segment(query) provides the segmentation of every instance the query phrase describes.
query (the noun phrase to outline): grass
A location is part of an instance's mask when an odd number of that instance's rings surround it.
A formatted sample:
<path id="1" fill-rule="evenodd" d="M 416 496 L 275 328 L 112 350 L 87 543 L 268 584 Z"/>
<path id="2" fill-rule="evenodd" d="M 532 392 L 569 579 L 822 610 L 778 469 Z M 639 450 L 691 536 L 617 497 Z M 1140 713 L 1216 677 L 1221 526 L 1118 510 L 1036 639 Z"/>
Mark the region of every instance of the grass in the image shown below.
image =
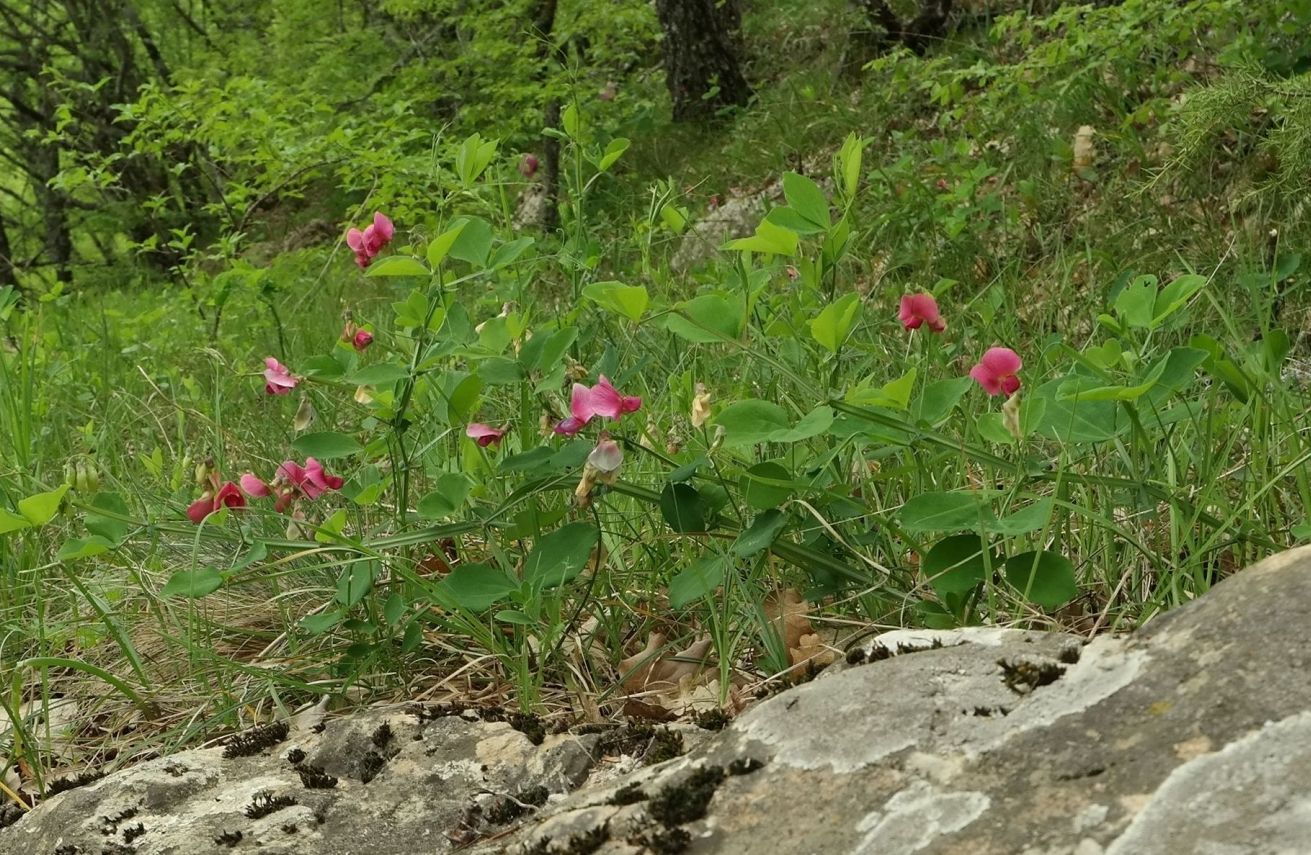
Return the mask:
<path id="1" fill-rule="evenodd" d="M 925 60 L 899 55 L 876 63 L 856 82 L 831 84 L 837 17 L 798 27 L 801 4 L 783 6 L 757 66 L 759 103 L 711 130 L 660 127 L 635 140 L 613 174 L 594 179 L 581 153 L 606 139 L 574 141 L 574 214 L 564 232 L 503 267 L 451 261 L 442 275 L 468 278 L 451 294 L 426 279 L 361 278 L 342 247 L 287 252 L 233 286 L 214 336 L 215 290 L 76 289 L 7 318 L 14 347 L 0 358 L 0 508 L 72 480 L 65 510 L 46 524 L 0 536 L 0 650 L 6 711 L 25 722 L 8 752 L 29 779 L 181 748 L 328 697 L 342 707 L 394 696 L 504 703 L 562 718 L 617 716 L 628 701 L 737 708 L 759 688 L 798 678 L 804 656 L 868 628 L 986 622 L 1091 633 L 1132 628 L 1308 533 L 1304 387 L 1284 376 L 1305 345 L 1277 331 L 1297 328 L 1300 231 L 1277 196 L 1247 193 L 1246 164 L 1153 177 L 1172 134 L 1173 99 L 1211 76 L 1179 72 L 1188 53 L 1213 60 L 1249 13 L 1222 3 L 1190 23 L 1172 17 L 1141 30 L 1133 2 L 1089 16 L 1083 41 L 1052 36 L 1040 20 L 966 34 Z M 728 253 L 685 277 L 666 264 L 676 242 L 646 190 L 659 178 L 696 191 L 672 201 L 695 217 L 710 194 L 766 186 L 802 162 L 852 225 L 848 244 L 819 267 L 820 239 L 805 236 L 797 259 Z M 309 505 L 299 531 L 265 505 L 195 527 L 183 515 L 206 457 L 230 479 L 247 470 L 267 475 L 292 452 L 297 397 L 267 397 L 259 372 L 268 353 L 317 378 L 304 387 L 322 429 L 358 438 L 365 449 L 326 462 L 349 480 L 343 492 Z M 544 406 L 560 418 L 575 363 L 590 385 L 603 372 L 644 405 L 612 427 L 626 453 L 619 483 L 571 500 L 596 430 L 576 445 L 536 435 Z M 422 252 L 457 213 L 481 215 L 508 242 L 499 189 L 513 164 L 497 163 L 481 182 L 450 188 L 429 219 L 399 224 L 395 253 Z M 997 400 L 959 378 L 996 343 L 1021 352 L 1026 406 L 1021 440 L 1010 439 Z M 1161 387 L 1055 418 L 1062 383 L 1081 376 L 1123 390 L 1143 382 L 1153 362 L 1189 345 L 1201 360 Z M 1138 275 L 1199 275 L 1206 285 L 1160 324 L 1127 326 L 1122 298 Z M 949 323 L 942 337 L 904 331 L 896 321 L 898 296 L 932 289 Z M 369 404 L 324 365 L 358 366 L 400 365 L 410 404 L 378 382 Z M 580 294 L 607 279 L 645 287 L 652 303 L 635 322 Z M 805 438 L 743 443 L 740 435 L 780 412 L 791 428 L 828 405 L 836 420 Z M 825 179 L 831 157 L 851 132 L 867 139 L 858 194 Z M 393 308 L 416 287 L 447 324 L 436 334 L 396 323 Z M 488 604 L 450 580 L 475 564 L 514 585 Z M 810 324 L 835 304 L 854 306 L 850 329 L 826 348 Z M 68 541 L 106 530 L 106 518 L 122 528 L 110 550 L 60 561 Z M 532 341 L 576 329 L 557 360 L 519 372 Z M 345 310 L 379 336 L 363 358 L 337 343 Z M 480 449 L 462 435 L 467 420 L 512 426 L 502 445 Z M 1080 168 L 1070 144 L 1080 124 L 1097 127 L 1096 164 Z M 220 570 L 223 585 L 205 597 L 176 596 L 170 588 Z M 688 422 L 699 382 L 710 391 L 714 417 L 699 427 Z M 547 555 L 542 543 L 569 522 L 580 537 Z M 1104 429 L 1095 441 L 1069 431 L 1091 411 Z M 701 315 L 681 300 L 722 296 L 724 303 Z M 71 698 L 74 722 L 38 711 Z M 572 580 L 560 586 L 532 574 L 544 565 Z M 748 303 L 737 330 L 719 324 Z M 523 457 L 544 444 L 562 458 Z M 770 405 L 733 421 L 751 399 Z"/>

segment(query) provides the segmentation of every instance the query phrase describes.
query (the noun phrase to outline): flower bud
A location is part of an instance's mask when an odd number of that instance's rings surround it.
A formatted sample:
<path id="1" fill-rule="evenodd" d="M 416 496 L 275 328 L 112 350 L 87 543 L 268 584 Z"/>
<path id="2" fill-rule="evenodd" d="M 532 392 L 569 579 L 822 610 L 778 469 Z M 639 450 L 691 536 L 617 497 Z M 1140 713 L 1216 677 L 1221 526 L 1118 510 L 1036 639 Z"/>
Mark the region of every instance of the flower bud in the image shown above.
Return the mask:
<path id="1" fill-rule="evenodd" d="M 695 394 L 692 404 L 691 413 L 691 423 L 694 428 L 701 428 L 708 420 L 711 413 L 711 397 L 704 383 L 696 383 Z"/>
<path id="2" fill-rule="evenodd" d="M 524 155 L 519 166 L 519 170 L 525 178 L 532 178 L 537 171 L 539 164 L 538 158 L 534 155 L 530 153 Z"/>

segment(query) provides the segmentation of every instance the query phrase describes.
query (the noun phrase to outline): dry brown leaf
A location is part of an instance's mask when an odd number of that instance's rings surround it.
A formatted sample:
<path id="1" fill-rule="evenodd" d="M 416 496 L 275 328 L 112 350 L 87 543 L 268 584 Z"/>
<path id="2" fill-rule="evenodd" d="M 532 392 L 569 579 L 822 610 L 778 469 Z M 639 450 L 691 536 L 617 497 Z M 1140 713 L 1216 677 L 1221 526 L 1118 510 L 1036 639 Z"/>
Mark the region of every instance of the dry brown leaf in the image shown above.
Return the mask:
<path id="1" fill-rule="evenodd" d="M 810 606 L 794 588 L 787 588 L 767 598 L 764 604 L 765 613 L 770 619 L 774 628 L 789 650 L 799 647 L 802 636 L 814 633 L 808 618 Z"/>
<path id="2" fill-rule="evenodd" d="M 1073 145 L 1073 153 L 1072 168 L 1076 175 L 1092 168 L 1096 159 L 1096 149 L 1093 139 L 1096 130 L 1091 125 L 1082 125 L 1075 134 Z"/>

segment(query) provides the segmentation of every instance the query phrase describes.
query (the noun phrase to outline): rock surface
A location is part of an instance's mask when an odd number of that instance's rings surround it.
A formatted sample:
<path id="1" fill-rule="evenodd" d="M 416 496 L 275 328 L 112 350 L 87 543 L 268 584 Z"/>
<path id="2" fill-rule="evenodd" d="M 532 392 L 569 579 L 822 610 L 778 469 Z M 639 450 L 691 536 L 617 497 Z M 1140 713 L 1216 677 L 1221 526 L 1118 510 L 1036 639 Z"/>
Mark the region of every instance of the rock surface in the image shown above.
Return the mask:
<path id="1" fill-rule="evenodd" d="M 249 755 L 231 747 L 196 750 L 142 764 L 49 799 L 0 834 L 2 855 L 255 851 L 273 853 L 441 853 L 460 847 L 479 853 L 694 852 L 1091 855 L 1311 852 L 1311 640 L 1303 619 L 1311 603 L 1311 547 L 1263 561 L 1128 638 L 1101 637 L 1085 645 L 1073 637 L 999 629 L 885 633 L 815 679 L 756 705 L 717 735 L 688 729 L 685 755 L 650 766 L 617 755 L 675 748 L 681 740 L 633 730 L 545 735 L 530 721 L 485 720 L 475 712 L 371 710 L 328 722 L 322 732 L 256 732 L 235 740 Z"/>

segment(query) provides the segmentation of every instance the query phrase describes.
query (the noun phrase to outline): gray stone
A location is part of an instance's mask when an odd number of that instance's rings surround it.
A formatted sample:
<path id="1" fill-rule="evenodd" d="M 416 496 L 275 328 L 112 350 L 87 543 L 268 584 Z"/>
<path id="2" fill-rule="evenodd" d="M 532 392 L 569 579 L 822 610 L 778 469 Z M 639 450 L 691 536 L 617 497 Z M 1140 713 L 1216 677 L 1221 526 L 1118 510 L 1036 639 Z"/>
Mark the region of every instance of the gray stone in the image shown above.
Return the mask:
<path id="1" fill-rule="evenodd" d="M 241 831 L 232 850 L 280 853 L 440 853 L 460 845 L 475 853 L 660 852 L 792 853 L 1102 855 L 1311 853 L 1311 640 L 1303 619 L 1311 604 L 1311 547 L 1273 557 L 1229 579 L 1207 595 L 1124 638 L 1100 637 L 1087 644 L 1069 636 L 993 628 L 885 633 L 815 679 L 756 704 L 720 733 L 689 741 L 687 754 L 655 766 L 600 761 L 599 735 L 547 735 L 540 746 L 503 722 L 456 715 L 421 721 L 408 712 L 371 710 L 328 722 L 322 734 L 297 733 L 253 756 L 224 760 L 221 749 L 196 750 L 143 764 L 50 799 L 0 834 L 2 854 L 52 853 L 69 842 L 94 853 L 139 821 L 145 830 L 130 843 L 139 854 L 218 851 L 220 834 Z M 295 746 L 339 783 L 331 789 L 308 789 L 285 756 Z M 544 786 L 550 799 L 505 822 L 506 797 Z M 251 820 L 243 812 L 261 794 L 293 796 L 297 802 Z M 392 729 L 390 741 L 375 738 L 383 721 Z"/>

